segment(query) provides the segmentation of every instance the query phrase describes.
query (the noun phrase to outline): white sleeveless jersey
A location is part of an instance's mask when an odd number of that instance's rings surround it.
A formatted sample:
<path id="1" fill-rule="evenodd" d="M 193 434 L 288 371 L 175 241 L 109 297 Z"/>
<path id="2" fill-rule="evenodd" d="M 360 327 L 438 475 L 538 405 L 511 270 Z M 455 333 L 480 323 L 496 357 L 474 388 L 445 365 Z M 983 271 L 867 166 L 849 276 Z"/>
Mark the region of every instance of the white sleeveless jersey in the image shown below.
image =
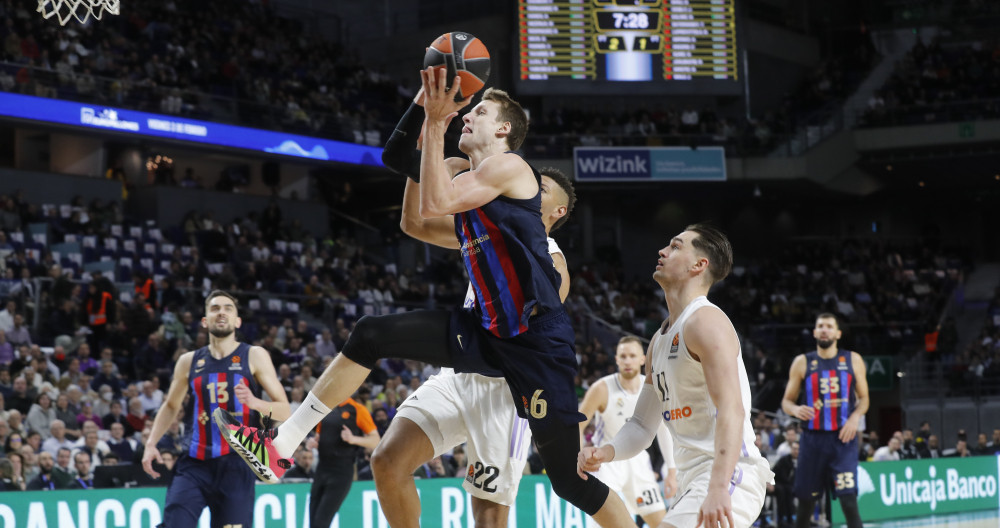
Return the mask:
<path id="1" fill-rule="evenodd" d="M 475 294 L 471 282 L 468 285 L 467 293 L 462 306 L 467 309 L 475 308 L 476 303 Z M 547 237 L 548 249 L 550 255 L 558 253 L 561 254 L 562 252 L 555 240 L 551 237 Z M 454 368 L 442 368 L 439 374 L 450 374 L 454 373 Z"/>
<path id="2" fill-rule="evenodd" d="M 677 463 L 679 471 L 705 457 L 715 458 L 715 431 L 717 410 L 708 391 L 702 364 L 690 355 L 684 340 L 684 325 L 691 315 L 699 309 L 720 309 L 702 296 L 692 301 L 681 313 L 665 334 L 658 330 L 652 349 L 652 377 L 653 385 L 662 402 L 662 415 L 673 438 Z M 755 438 L 750 419 L 751 395 L 741 349 L 737 358 L 740 389 L 745 416 L 743 422 L 741 460 L 762 458 L 754 442 Z"/>
<path id="3" fill-rule="evenodd" d="M 599 380 L 604 382 L 608 390 L 608 396 L 605 411 L 595 413 L 594 422 L 595 429 L 592 440 L 593 444 L 598 447 L 609 444 L 633 414 L 640 393 L 629 393 L 621 384 L 619 374 L 613 374 L 604 377 Z"/>

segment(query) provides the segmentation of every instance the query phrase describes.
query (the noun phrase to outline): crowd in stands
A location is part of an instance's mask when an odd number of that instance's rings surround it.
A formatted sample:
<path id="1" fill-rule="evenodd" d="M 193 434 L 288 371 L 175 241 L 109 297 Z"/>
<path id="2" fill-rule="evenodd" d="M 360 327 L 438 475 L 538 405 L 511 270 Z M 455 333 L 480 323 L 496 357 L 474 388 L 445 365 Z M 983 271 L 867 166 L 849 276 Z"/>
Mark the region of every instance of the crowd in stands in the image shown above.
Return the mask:
<path id="1" fill-rule="evenodd" d="M 228 0 L 205 5 L 187 2 L 133 2 L 123 16 L 110 16 L 97 23 L 62 27 L 42 22 L 34 11 L 8 0 L 0 4 L 0 90 L 38 96 L 101 103 L 154 112 L 245 124 L 377 146 L 382 146 L 398 116 L 414 94 L 415 81 L 404 83 L 362 63 L 353 51 L 308 30 L 301 22 L 278 16 L 263 3 Z M 566 155 L 575 146 L 620 145 L 723 145 L 734 155 L 766 153 L 819 111 L 830 114 L 830 106 L 840 102 L 869 70 L 875 55 L 866 32 L 839 38 L 823 61 L 778 106 L 749 119 L 737 112 L 725 116 L 707 108 L 657 106 L 618 114 L 589 109 L 562 108 L 539 113 L 525 149 L 536 155 Z"/>
<path id="2" fill-rule="evenodd" d="M 0 4 L 0 55 L 0 90 L 40 96 L 117 105 L 135 109 L 272 128 L 381 146 L 386 130 L 412 93 L 376 70 L 364 67 L 355 57 L 321 35 L 306 31 L 301 23 L 275 15 L 264 3 L 229 0 L 209 3 L 133 1 L 121 16 L 107 16 L 99 23 L 63 27 L 43 21 L 34 9 L 8 0 Z"/>
<path id="3" fill-rule="evenodd" d="M 901 60 L 890 78 L 870 99 L 861 124 L 869 126 L 885 126 L 987 119 L 1000 117 L 1000 63 L 1000 44 L 995 40 L 947 45 L 936 39 L 927 44 L 920 40 Z"/>

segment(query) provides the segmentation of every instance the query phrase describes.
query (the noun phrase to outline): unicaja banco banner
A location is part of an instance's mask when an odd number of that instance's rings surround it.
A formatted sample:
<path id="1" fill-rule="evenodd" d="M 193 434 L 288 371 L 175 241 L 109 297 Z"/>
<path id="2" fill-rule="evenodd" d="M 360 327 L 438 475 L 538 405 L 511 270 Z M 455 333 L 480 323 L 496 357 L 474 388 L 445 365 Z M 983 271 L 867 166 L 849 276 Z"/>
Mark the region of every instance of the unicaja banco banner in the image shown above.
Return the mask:
<path id="1" fill-rule="evenodd" d="M 924 516 L 957 512 L 996 509 L 1000 506 L 998 483 L 1000 472 L 1000 457 L 970 457 L 966 458 L 944 458 L 860 463 L 858 471 L 859 510 L 864 521 Z M 835 506 L 833 510 L 834 523 L 845 522 L 840 508 Z"/>

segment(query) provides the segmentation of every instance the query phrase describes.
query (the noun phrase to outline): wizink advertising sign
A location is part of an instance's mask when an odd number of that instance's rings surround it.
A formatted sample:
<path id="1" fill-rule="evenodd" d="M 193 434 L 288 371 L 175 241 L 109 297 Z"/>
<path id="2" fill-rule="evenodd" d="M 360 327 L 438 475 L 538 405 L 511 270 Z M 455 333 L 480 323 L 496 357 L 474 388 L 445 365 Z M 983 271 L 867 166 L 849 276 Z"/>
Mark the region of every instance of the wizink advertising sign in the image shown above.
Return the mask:
<path id="1" fill-rule="evenodd" d="M 0 528 L 150 528 L 162 523 L 165 488 L 130 488 L 2 493 L 0 504 Z M 547 477 L 526 475 L 521 482 L 515 505 L 510 510 L 508 528 L 581 528 L 585 526 L 584 513 L 554 495 Z M 470 499 L 461 486 L 462 478 L 417 479 L 417 486 L 421 499 L 421 525 L 448 528 L 475 528 Z M 256 499 L 253 506 L 253 528 L 309 528 L 309 484 L 288 484 L 266 485 L 256 485 Z M 388 528 L 388 523 L 382 511 L 372 481 L 355 481 L 331 528 Z M 206 508 L 196 526 L 188 528 L 211 528 L 210 514 Z"/>
<path id="2" fill-rule="evenodd" d="M 0 116 L 4 116 L 50 124 L 63 125 L 130 134 L 242 149 L 295 157 L 355 164 L 381 166 L 381 148 L 305 136 L 218 123 L 116 108 L 99 105 L 36 97 L 10 93 L 0 93 Z"/>
<path id="3" fill-rule="evenodd" d="M 993 509 L 1000 507 L 1000 495 L 998 491 L 998 475 L 1000 471 L 1000 457 L 967 457 L 875 462 L 866 462 L 859 464 L 858 474 L 859 508 L 864 521 L 897 518 L 925 516 L 937 514 Z M 843 514 L 838 506 L 833 506 L 834 523 L 844 522 Z"/>
<path id="4" fill-rule="evenodd" d="M 574 151 L 574 164 L 577 181 L 615 181 L 619 182 L 682 181 L 726 181 L 725 153 L 723 147 L 576 147 Z"/>

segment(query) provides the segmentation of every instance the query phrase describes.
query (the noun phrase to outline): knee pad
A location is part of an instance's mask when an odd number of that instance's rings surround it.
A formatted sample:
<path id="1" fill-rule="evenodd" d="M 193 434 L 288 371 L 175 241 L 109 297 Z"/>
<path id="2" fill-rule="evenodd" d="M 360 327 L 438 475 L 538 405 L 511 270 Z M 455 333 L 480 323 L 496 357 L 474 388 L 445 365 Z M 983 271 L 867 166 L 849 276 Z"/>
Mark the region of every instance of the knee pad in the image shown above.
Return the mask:
<path id="1" fill-rule="evenodd" d="M 857 500 L 857 496 L 853 494 L 849 494 L 847 495 L 839 496 L 838 500 L 843 511 L 848 528 L 862 528 L 862 522 L 860 516 Z"/>
<path id="2" fill-rule="evenodd" d="M 536 443 L 554 492 L 560 497 L 591 516 L 601 509 L 607 499 L 610 492 L 608 486 L 593 476 L 584 481 L 576 472 L 577 454 L 573 449 L 567 449 L 567 445 L 574 445 L 571 437 L 565 438 L 569 435 L 580 435 L 577 426 L 540 429 L 536 437 Z M 579 445 L 577 439 L 575 445 Z"/>
<path id="3" fill-rule="evenodd" d="M 380 333 L 379 326 L 379 317 L 366 315 L 359 319 L 351 333 L 341 352 L 347 358 L 369 369 L 374 369 L 378 360 L 383 358 L 378 357 L 377 339 Z"/>
<path id="4" fill-rule="evenodd" d="M 604 483 L 592 475 L 586 481 L 579 477 L 575 471 L 569 472 L 563 471 L 547 473 L 552 485 L 553 490 L 558 496 L 582 510 L 586 514 L 592 516 L 598 512 L 607 500 L 610 490 Z"/>

